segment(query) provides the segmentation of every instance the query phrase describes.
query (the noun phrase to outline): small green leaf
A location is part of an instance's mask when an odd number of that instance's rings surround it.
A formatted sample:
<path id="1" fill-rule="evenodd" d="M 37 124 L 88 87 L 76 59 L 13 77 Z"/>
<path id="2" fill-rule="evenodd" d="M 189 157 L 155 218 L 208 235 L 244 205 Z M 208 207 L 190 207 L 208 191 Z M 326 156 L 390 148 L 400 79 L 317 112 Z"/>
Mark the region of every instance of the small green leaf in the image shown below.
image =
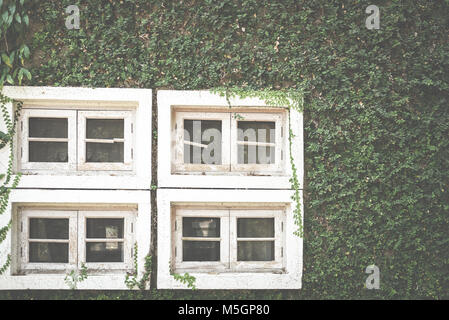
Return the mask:
<path id="1" fill-rule="evenodd" d="M 22 67 L 23 72 L 29 81 L 30 79 L 31 81 L 32 76 L 31 74 L 27 69 L 23 68 Z"/>
<path id="2" fill-rule="evenodd" d="M 4 53 L 1 55 L 2 59 L 7 66 L 11 68 L 12 68 L 12 63 L 11 65 L 10 58 Z"/>
<path id="3" fill-rule="evenodd" d="M 6 81 L 11 84 L 12 84 L 13 86 L 14 82 L 12 78 L 11 75 L 8 74 L 6 78 Z"/>
<path id="4" fill-rule="evenodd" d="M 18 23 L 21 23 L 22 22 L 21 18 L 19 14 L 17 14 L 16 13 L 15 18 Z"/>

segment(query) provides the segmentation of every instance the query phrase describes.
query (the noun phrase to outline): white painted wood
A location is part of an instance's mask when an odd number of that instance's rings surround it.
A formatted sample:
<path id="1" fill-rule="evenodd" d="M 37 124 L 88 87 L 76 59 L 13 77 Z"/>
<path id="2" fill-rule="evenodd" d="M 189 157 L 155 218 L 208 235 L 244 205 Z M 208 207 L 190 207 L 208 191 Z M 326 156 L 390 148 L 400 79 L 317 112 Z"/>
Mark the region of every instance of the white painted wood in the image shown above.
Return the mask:
<path id="1" fill-rule="evenodd" d="M 293 146 L 292 150 L 298 172 L 299 182 L 302 189 L 303 165 L 302 152 L 302 113 L 292 109 L 287 112 L 284 106 L 272 106 L 259 99 L 252 98 L 242 99 L 231 99 L 231 109 L 225 98 L 207 91 L 184 91 L 158 90 L 158 183 L 159 187 L 178 188 L 224 188 L 228 189 L 237 188 L 278 189 L 291 189 L 291 181 L 290 150 L 288 142 L 289 127 L 295 136 L 292 141 Z M 283 141 L 281 148 L 283 165 L 283 170 L 270 171 L 269 168 L 262 167 L 258 170 L 248 172 L 242 171 L 222 171 L 206 171 L 200 172 L 202 168 L 195 168 L 195 172 L 175 170 L 172 165 L 172 151 L 177 144 L 176 135 L 172 129 L 176 125 L 176 112 L 190 112 L 203 113 L 208 111 L 212 113 L 229 112 L 231 120 L 234 113 L 263 113 L 284 114 L 282 130 L 276 135 L 282 135 L 282 139 L 275 138 Z M 280 159 L 279 153 L 276 158 Z M 290 122 L 288 115 L 290 113 Z"/>
<path id="2" fill-rule="evenodd" d="M 218 270 L 211 267 L 194 270 L 187 268 L 175 268 L 178 273 L 188 272 L 196 278 L 195 286 L 200 289 L 301 289 L 302 265 L 302 239 L 292 234 L 296 228 L 294 222 L 292 196 L 294 191 L 286 190 L 224 190 L 202 189 L 169 189 L 159 189 L 157 194 L 158 208 L 158 275 L 157 284 L 159 289 L 186 289 L 187 287 L 174 279 L 170 272 L 169 265 L 174 253 L 173 247 L 176 242 L 173 238 L 174 226 L 172 215 L 173 208 L 190 208 L 184 211 L 185 215 L 193 216 L 198 214 L 198 208 L 214 210 L 231 210 L 231 220 L 236 217 L 242 215 L 246 217 L 265 217 L 280 216 L 275 225 L 276 242 L 275 247 L 276 262 L 271 264 L 265 262 L 255 263 L 236 264 L 234 269 L 230 268 Z M 236 231 L 230 221 L 230 239 L 235 238 Z M 239 208 L 243 210 L 232 212 Z M 282 250 L 281 244 L 285 244 Z"/>
<path id="3" fill-rule="evenodd" d="M 133 113 L 130 111 L 78 111 L 78 170 L 101 170 L 105 171 L 126 170 L 133 170 L 132 149 L 134 146 L 134 140 L 132 130 L 133 122 Z M 86 162 L 86 142 L 114 143 L 115 142 L 124 142 L 124 163 L 90 163 Z M 88 119 L 124 119 L 124 139 L 118 139 L 120 138 L 105 140 L 107 139 L 86 139 L 86 123 Z"/>
<path id="4" fill-rule="evenodd" d="M 72 171 L 76 170 L 76 111 L 70 110 L 53 110 L 31 109 L 23 109 L 18 125 L 18 132 L 20 144 L 17 148 L 18 148 L 17 158 L 21 168 L 27 170 L 41 170 Z M 68 141 L 68 163 L 36 162 L 29 162 L 29 141 L 46 141 L 50 142 L 55 141 Z M 29 119 L 34 117 L 45 118 L 68 118 L 68 126 L 67 139 L 43 138 L 29 138 Z"/>

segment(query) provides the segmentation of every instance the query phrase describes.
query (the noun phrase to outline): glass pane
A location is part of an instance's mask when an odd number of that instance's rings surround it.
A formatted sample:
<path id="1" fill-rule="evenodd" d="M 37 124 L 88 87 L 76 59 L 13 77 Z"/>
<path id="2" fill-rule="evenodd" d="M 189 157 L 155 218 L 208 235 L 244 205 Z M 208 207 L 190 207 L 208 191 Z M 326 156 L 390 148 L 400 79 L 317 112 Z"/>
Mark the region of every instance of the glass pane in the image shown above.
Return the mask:
<path id="1" fill-rule="evenodd" d="M 220 241 L 183 241 L 183 261 L 220 261 Z"/>
<path id="2" fill-rule="evenodd" d="M 275 236 L 274 227 L 274 218 L 237 218 L 237 238 L 267 238 Z"/>
<path id="3" fill-rule="evenodd" d="M 211 218 L 183 217 L 183 237 L 220 237 L 220 218 Z"/>
<path id="4" fill-rule="evenodd" d="M 88 218 L 86 222 L 86 228 L 87 238 L 94 238 L 99 239 L 103 238 L 110 239 L 110 238 L 117 239 L 123 239 L 124 222 L 124 218 Z"/>
<path id="5" fill-rule="evenodd" d="M 123 242 L 86 242 L 86 262 L 123 262 Z"/>
<path id="6" fill-rule="evenodd" d="M 69 239 L 69 219 L 61 218 L 56 219 L 48 218 L 30 218 L 29 223 L 29 239 Z"/>
<path id="7" fill-rule="evenodd" d="M 68 251 L 69 247 L 68 243 L 45 243 L 29 242 L 29 262 L 38 263 L 68 263 L 68 255 L 69 255 Z"/>
<path id="8" fill-rule="evenodd" d="M 201 144 L 204 146 L 194 146 L 184 142 L 184 163 L 207 164 L 221 164 L 222 162 L 221 148 L 222 140 L 222 125 L 220 120 L 184 120 L 184 141 L 188 141 L 197 144 Z"/>
<path id="9" fill-rule="evenodd" d="M 238 138 L 237 136 L 238 141 L 243 141 L 265 143 L 275 143 L 275 122 L 249 121 L 238 121 L 237 130 Z M 275 146 L 244 145 L 238 144 L 238 164 L 275 164 Z"/>
<path id="10" fill-rule="evenodd" d="M 68 138 L 68 118 L 29 118 L 29 137 L 46 138 Z"/>
<path id="11" fill-rule="evenodd" d="M 237 261 L 274 261 L 274 247 L 275 241 L 238 241 L 237 248 L 238 253 L 237 256 Z"/>
<path id="12" fill-rule="evenodd" d="M 109 162 L 118 163 L 116 162 L 123 163 L 124 161 L 124 142 L 108 143 L 95 143 L 87 142 L 86 145 L 86 162 Z"/>
<path id="13" fill-rule="evenodd" d="M 86 124 L 86 138 L 91 139 L 107 139 L 120 138 L 124 138 L 124 119 L 87 119 Z"/>
<path id="14" fill-rule="evenodd" d="M 29 162 L 68 162 L 68 142 L 41 142 L 33 141 L 29 143 Z"/>

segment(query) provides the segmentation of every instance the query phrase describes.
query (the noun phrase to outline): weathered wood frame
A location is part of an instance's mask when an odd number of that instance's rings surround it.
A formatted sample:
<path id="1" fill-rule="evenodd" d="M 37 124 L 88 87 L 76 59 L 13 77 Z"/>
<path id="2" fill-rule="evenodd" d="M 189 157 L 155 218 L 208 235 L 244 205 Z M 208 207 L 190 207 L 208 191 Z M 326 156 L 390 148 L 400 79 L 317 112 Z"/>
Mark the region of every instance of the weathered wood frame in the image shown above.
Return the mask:
<path id="1" fill-rule="evenodd" d="M 269 175 L 282 174 L 285 170 L 285 154 L 286 142 L 285 129 L 286 125 L 285 116 L 285 112 L 270 113 L 250 112 L 238 113 L 244 119 L 237 119 L 235 118 L 231 120 L 231 172 L 244 172 L 253 175 Z M 238 121 L 264 121 L 275 122 L 275 164 L 238 164 L 238 146 L 241 142 L 238 141 Z"/>
<path id="2" fill-rule="evenodd" d="M 82 210 L 78 212 L 78 230 L 81 230 L 78 234 L 78 244 L 79 250 L 78 268 L 81 268 L 81 263 L 84 262 L 87 268 L 91 270 L 108 271 L 112 270 L 129 271 L 133 269 L 133 258 L 134 254 L 133 249 L 135 230 L 136 230 L 135 221 L 136 212 L 132 211 L 102 211 Z M 109 239 L 104 238 L 100 239 L 87 239 L 86 222 L 87 218 L 124 218 L 124 230 L 123 239 Z M 86 242 L 123 242 L 123 252 L 124 262 L 102 262 L 100 263 L 86 262 Z"/>
<path id="3" fill-rule="evenodd" d="M 133 170 L 133 147 L 134 143 L 133 134 L 133 113 L 130 111 L 78 111 L 78 170 L 100 170 L 104 171 L 127 170 Z M 111 142 L 119 141 L 124 143 L 124 163 L 90 163 L 86 162 L 86 143 L 89 142 L 86 138 L 86 125 L 87 119 L 124 119 L 124 139 L 115 139 Z"/>
<path id="4" fill-rule="evenodd" d="M 70 171 L 76 171 L 76 143 L 77 139 L 76 126 L 76 110 L 59 110 L 37 109 L 23 109 L 21 115 L 19 123 L 20 125 L 18 132 L 20 144 L 19 149 L 20 169 L 31 170 L 47 170 Z M 68 146 L 68 163 L 50 162 L 29 162 L 29 142 L 33 140 L 35 141 L 56 142 L 67 142 Z M 29 138 L 29 118 L 35 118 L 33 117 L 48 118 L 68 118 L 68 133 L 67 138 Z"/>
<path id="5" fill-rule="evenodd" d="M 174 150 L 172 150 L 172 172 L 174 173 L 181 174 L 191 172 L 226 172 L 230 170 L 230 147 L 229 143 L 230 139 L 230 134 L 229 130 L 230 126 L 230 121 L 229 114 L 224 112 L 186 112 L 180 111 L 176 113 L 175 127 L 173 128 L 174 136 Z M 217 120 L 222 122 L 221 153 L 222 157 L 220 165 L 214 164 L 188 164 L 184 163 L 184 145 L 185 141 L 184 134 L 184 120 Z"/>
<path id="6" fill-rule="evenodd" d="M 173 242 L 172 255 L 174 262 L 172 266 L 176 272 L 240 272 L 244 271 L 259 272 L 281 272 L 284 267 L 284 256 L 283 252 L 285 244 L 284 223 L 285 217 L 285 210 L 279 207 L 268 209 L 247 204 L 227 206 L 227 209 L 221 209 L 217 207 L 205 206 L 194 206 L 187 204 L 186 206 L 180 205 L 175 206 L 172 210 L 172 236 Z M 220 241 L 220 262 L 186 262 L 182 261 L 183 240 L 187 240 L 182 236 L 182 217 L 197 217 L 220 218 L 220 238 L 203 238 L 187 239 L 188 240 Z M 275 242 L 275 261 L 237 261 L 237 240 L 252 241 L 261 241 L 265 238 L 248 239 L 248 238 L 237 239 L 237 218 L 275 218 L 275 237 L 267 239 Z"/>
<path id="7" fill-rule="evenodd" d="M 39 208 L 28 207 L 19 209 L 20 223 L 20 249 L 19 247 L 21 265 L 20 269 L 26 273 L 35 273 L 54 272 L 77 269 L 76 268 L 78 256 L 77 245 L 77 211 L 71 210 L 47 210 Z M 38 240 L 29 238 L 29 222 L 30 218 L 65 218 L 69 219 L 69 239 L 65 240 L 45 239 L 40 239 Z M 29 242 L 36 242 L 69 243 L 68 263 L 35 263 L 29 262 Z"/>

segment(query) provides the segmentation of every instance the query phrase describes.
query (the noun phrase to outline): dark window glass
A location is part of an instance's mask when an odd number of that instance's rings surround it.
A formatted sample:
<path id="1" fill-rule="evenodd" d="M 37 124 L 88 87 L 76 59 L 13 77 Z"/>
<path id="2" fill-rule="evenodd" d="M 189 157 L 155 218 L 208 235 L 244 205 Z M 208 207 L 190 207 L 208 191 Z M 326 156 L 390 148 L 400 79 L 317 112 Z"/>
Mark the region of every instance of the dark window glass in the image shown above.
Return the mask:
<path id="1" fill-rule="evenodd" d="M 123 243 L 119 242 L 86 242 L 86 262 L 123 262 Z"/>
<path id="2" fill-rule="evenodd" d="M 49 142 L 33 141 L 29 141 L 29 162 L 68 162 L 68 142 Z"/>
<path id="3" fill-rule="evenodd" d="M 44 138 L 68 138 L 68 118 L 29 118 L 29 137 Z"/>
<path id="4" fill-rule="evenodd" d="M 220 218 L 210 218 L 188 217 L 183 217 L 183 237 L 220 237 Z"/>
<path id="5" fill-rule="evenodd" d="M 54 219 L 52 218 L 29 218 L 29 239 L 69 239 L 69 219 L 61 218 Z"/>
<path id="6" fill-rule="evenodd" d="M 275 241 L 238 241 L 237 246 L 237 261 L 274 261 L 274 247 Z"/>
<path id="7" fill-rule="evenodd" d="M 220 261 L 220 241 L 183 241 L 183 261 Z"/>
<path id="8" fill-rule="evenodd" d="M 87 218 L 86 225 L 87 233 L 86 238 L 103 239 L 105 238 L 108 239 L 112 238 L 117 239 L 123 239 L 124 222 L 124 218 Z"/>
<path id="9" fill-rule="evenodd" d="M 124 119 L 86 119 L 86 138 L 91 139 L 107 139 L 120 138 L 124 138 Z"/>
<path id="10" fill-rule="evenodd" d="M 204 146 L 192 145 L 184 142 L 184 163 L 197 164 L 222 164 L 222 145 L 222 122 L 219 120 L 184 120 L 184 141 L 193 142 Z"/>
<path id="11" fill-rule="evenodd" d="M 238 141 L 256 142 L 265 143 L 275 143 L 275 122 L 249 121 L 238 121 L 237 128 L 237 137 Z M 246 145 L 238 144 L 238 164 L 275 164 L 275 146 L 268 146 Z"/>
<path id="12" fill-rule="evenodd" d="M 29 262 L 34 263 L 68 263 L 69 247 L 68 243 L 51 243 L 33 242 L 29 242 Z"/>
<path id="13" fill-rule="evenodd" d="M 237 238 L 269 238 L 275 236 L 274 225 L 274 218 L 237 218 Z"/>
<path id="14" fill-rule="evenodd" d="M 124 142 L 106 143 L 97 143 L 87 142 L 86 145 L 86 162 L 99 162 L 124 163 Z"/>

